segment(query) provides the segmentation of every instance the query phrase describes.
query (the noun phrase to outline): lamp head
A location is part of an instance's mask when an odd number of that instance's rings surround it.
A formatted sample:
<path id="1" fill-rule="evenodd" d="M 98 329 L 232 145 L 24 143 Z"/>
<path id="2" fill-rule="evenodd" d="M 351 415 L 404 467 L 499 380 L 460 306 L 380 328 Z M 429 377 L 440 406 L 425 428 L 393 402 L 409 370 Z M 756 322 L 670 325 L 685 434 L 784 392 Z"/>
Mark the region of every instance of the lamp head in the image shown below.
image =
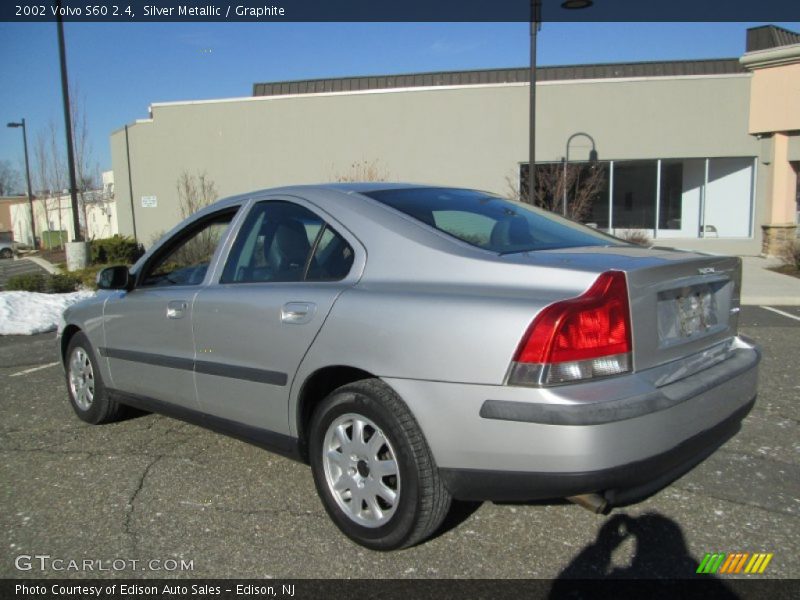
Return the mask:
<path id="1" fill-rule="evenodd" d="M 593 5 L 593 0 L 566 0 L 560 5 L 565 9 L 571 10 L 575 10 L 587 8 Z"/>
<path id="2" fill-rule="evenodd" d="M 17 128 L 22 126 L 22 123 L 14 122 L 9 122 L 8 124 L 7 122 L 7 127 L 12 128 Z"/>
<path id="3" fill-rule="evenodd" d="M 593 163 L 597 162 L 598 160 L 598 154 L 596 150 L 592 149 L 589 154 L 589 161 Z"/>

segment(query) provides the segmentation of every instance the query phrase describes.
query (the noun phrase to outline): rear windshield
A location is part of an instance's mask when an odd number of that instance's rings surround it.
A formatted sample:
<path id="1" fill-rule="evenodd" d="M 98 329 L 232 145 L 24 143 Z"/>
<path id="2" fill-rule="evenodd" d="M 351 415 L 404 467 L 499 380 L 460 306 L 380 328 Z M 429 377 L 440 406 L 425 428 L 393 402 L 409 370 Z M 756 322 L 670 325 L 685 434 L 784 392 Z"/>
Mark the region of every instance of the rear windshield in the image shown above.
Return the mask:
<path id="1" fill-rule="evenodd" d="M 443 232 L 470 244 L 501 254 L 541 250 L 588 246 L 627 245 L 622 241 L 547 211 L 525 204 L 482 192 L 461 189 L 439 188 L 408 188 L 366 192 L 365 195 L 404 213 Z"/>

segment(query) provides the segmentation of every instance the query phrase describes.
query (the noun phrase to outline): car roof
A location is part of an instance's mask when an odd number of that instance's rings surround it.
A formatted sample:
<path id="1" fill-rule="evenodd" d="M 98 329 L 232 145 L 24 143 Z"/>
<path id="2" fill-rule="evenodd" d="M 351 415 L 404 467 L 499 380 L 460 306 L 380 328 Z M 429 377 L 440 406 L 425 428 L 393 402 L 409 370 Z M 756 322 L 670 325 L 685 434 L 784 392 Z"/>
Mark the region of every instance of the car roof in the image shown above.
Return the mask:
<path id="1" fill-rule="evenodd" d="M 406 189 L 436 187 L 444 187 L 418 184 L 406 183 L 372 182 L 343 182 L 337 183 L 322 184 L 310 186 L 298 186 L 301 187 L 312 187 L 320 189 L 328 189 L 346 192 L 365 193 L 393 189 Z"/>
<path id="2" fill-rule="evenodd" d="M 274 194 L 285 194 L 300 193 L 304 191 L 334 191 L 347 194 L 367 194 L 378 191 L 402 189 L 428 189 L 432 188 L 443 189 L 462 189 L 451 186 L 447 186 L 427 184 L 376 182 L 345 182 L 341 183 L 328 183 L 295 185 L 261 189 L 222 198 L 195 214 L 201 216 L 229 206 L 240 204 L 246 200 Z"/>

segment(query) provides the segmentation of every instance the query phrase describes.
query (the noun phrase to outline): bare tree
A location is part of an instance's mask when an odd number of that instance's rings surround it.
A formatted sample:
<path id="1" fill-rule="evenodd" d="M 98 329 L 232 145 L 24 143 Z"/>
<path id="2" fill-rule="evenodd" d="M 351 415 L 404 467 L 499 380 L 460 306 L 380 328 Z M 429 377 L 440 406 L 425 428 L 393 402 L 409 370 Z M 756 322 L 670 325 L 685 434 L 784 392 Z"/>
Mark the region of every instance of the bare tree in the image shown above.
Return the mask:
<path id="1" fill-rule="evenodd" d="M 574 163 L 567 166 L 565 179 L 563 164 L 552 163 L 536 166 L 536 188 L 534 196 L 534 205 L 559 214 L 563 214 L 563 199 L 565 186 L 567 191 L 567 216 L 578 221 L 584 220 L 590 213 L 592 205 L 605 187 L 605 166 L 597 164 Z M 506 179 L 511 197 L 520 201 L 527 201 L 528 197 L 527 190 L 518 188 L 512 178 L 508 177 Z"/>
<path id="2" fill-rule="evenodd" d="M 55 221 L 58 232 L 63 231 L 61 208 L 61 197 L 66 186 L 66 164 L 63 154 L 63 137 L 56 123 L 51 120 L 45 129 L 39 131 L 36 136 L 33 147 L 34 178 L 38 196 L 42 201 L 44 206 L 48 231 L 53 231 L 53 224 L 52 213 L 56 213 Z M 61 238 L 61 245 L 65 240 Z"/>
<path id="3" fill-rule="evenodd" d="M 178 179 L 177 186 L 179 210 L 182 218 L 186 218 L 217 200 L 218 195 L 214 181 L 204 172 L 193 174 L 183 170 Z M 207 263 L 210 259 L 219 241 L 219 237 L 224 229 L 217 227 L 207 227 L 183 246 L 173 258 L 179 265 L 195 265 Z"/>
<path id="4" fill-rule="evenodd" d="M 2 160 L 0 163 L 0 196 L 9 195 L 13 193 L 17 193 L 20 189 L 21 178 L 19 173 L 8 160 Z"/>
<path id="5" fill-rule="evenodd" d="M 85 106 L 86 98 L 81 93 L 76 83 L 70 91 L 71 105 L 71 118 L 73 134 L 73 148 L 74 154 L 76 183 L 78 195 L 79 213 L 82 218 L 82 225 L 84 236 L 87 232 L 88 226 L 85 193 L 97 187 L 97 183 L 94 179 L 94 168 L 92 164 L 92 149 L 89 139 L 89 129 Z"/>
<path id="6" fill-rule="evenodd" d="M 379 160 L 376 159 L 371 161 L 364 160 L 351 163 L 349 172 L 337 175 L 334 179 L 338 182 L 376 182 L 387 181 L 389 178 L 389 172 L 379 165 Z"/>
<path id="7" fill-rule="evenodd" d="M 49 187 L 50 179 L 51 166 L 49 161 L 47 141 L 45 132 L 41 130 L 37 132 L 33 145 L 33 155 L 34 185 L 38 195 L 42 197 L 48 196 L 52 193 Z"/>
<path id="8" fill-rule="evenodd" d="M 214 181 L 204 172 L 200 172 L 196 174 L 191 174 L 184 170 L 179 176 L 177 186 L 178 197 L 180 214 L 183 219 L 187 218 L 196 212 L 216 201 L 218 197 Z"/>
<path id="9" fill-rule="evenodd" d="M 61 204 L 61 196 L 68 187 L 69 175 L 63 145 L 63 131 L 52 119 L 44 131 L 38 132 L 34 145 L 34 155 L 36 187 L 43 192 L 43 199 L 48 217 L 48 229 L 51 230 L 50 215 L 53 211 L 57 211 L 59 231 L 63 230 Z M 86 105 L 85 95 L 81 94 L 77 85 L 73 85 L 70 90 L 71 102 L 71 122 L 73 133 L 73 150 L 80 226 L 85 237 L 87 229 L 86 193 L 100 186 L 99 166 L 93 159 Z"/>
<path id="10" fill-rule="evenodd" d="M 51 176 L 53 168 L 49 159 L 48 146 L 46 133 L 40 130 L 37 134 L 33 146 L 34 184 L 38 199 L 42 201 L 44 207 L 46 224 L 48 232 L 52 231 L 50 214 L 53 209 L 54 200 L 51 185 Z M 54 203 L 58 203 L 57 198 Z"/>

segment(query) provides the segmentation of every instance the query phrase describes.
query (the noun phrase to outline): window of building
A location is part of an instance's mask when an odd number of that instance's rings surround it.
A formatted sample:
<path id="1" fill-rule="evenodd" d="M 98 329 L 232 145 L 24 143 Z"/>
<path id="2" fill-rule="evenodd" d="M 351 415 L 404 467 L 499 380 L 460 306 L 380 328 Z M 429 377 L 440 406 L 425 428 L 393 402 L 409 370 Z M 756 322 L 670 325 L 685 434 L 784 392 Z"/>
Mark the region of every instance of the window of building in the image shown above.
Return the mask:
<path id="1" fill-rule="evenodd" d="M 599 229 L 616 234 L 631 230 L 639 230 L 654 238 L 751 237 L 753 228 L 752 211 L 753 207 L 754 159 L 749 157 L 729 158 L 685 158 L 654 160 L 618 161 L 599 163 L 595 167 L 602 175 L 601 184 L 592 192 L 590 207 L 580 216 L 581 221 Z M 555 181 L 547 185 L 557 191 L 546 196 L 550 209 L 560 213 L 562 203 L 556 199 L 559 182 Z M 537 164 L 537 177 L 545 177 L 559 165 L 555 163 Z M 570 192 L 570 203 L 589 163 L 580 163 L 581 173 Z M 520 170 L 520 189 L 526 192 L 527 164 L 522 164 Z"/>
<path id="2" fill-rule="evenodd" d="M 652 229 L 655 223 L 658 168 L 657 161 L 649 160 L 647 161 L 620 161 L 614 163 L 614 187 L 612 196 L 613 200 L 613 229 Z"/>
<path id="3" fill-rule="evenodd" d="M 751 230 L 751 205 L 753 160 L 748 158 L 715 158 L 709 160 L 707 184 L 705 193 L 703 223 L 705 237 L 749 237 Z"/>
<path id="4" fill-rule="evenodd" d="M 695 238 L 699 236 L 702 201 L 705 173 L 705 159 L 675 159 L 661 161 L 658 231 L 656 235 L 660 237 L 668 237 Z"/>

